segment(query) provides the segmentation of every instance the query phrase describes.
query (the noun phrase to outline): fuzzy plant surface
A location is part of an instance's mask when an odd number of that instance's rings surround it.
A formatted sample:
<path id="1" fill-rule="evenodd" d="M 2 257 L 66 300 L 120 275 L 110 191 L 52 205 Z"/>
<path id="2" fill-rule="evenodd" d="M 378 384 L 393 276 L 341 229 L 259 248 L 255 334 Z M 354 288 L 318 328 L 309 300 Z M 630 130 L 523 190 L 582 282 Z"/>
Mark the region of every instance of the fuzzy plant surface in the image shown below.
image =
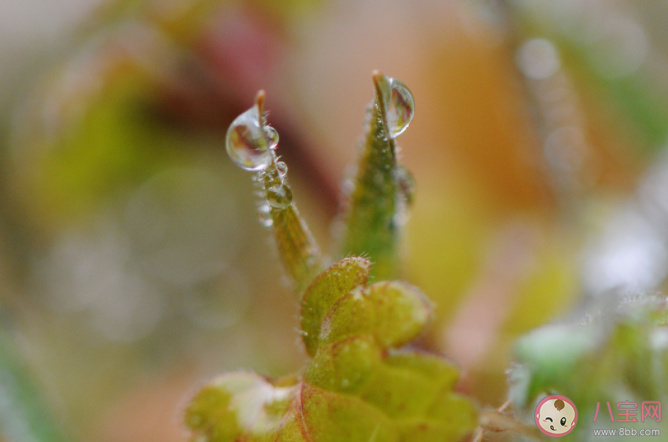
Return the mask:
<path id="1" fill-rule="evenodd" d="M 259 211 L 264 225 L 271 227 L 285 270 L 292 279 L 299 298 L 303 344 L 311 359 L 300 373 L 280 379 L 272 379 L 250 372 L 225 373 L 206 384 L 191 400 L 185 412 L 185 421 L 196 442 L 259 441 L 359 442 L 374 441 L 456 442 L 465 439 L 477 426 L 478 412 L 471 400 L 453 391 L 460 373 L 455 365 L 441 357 L 409 346 L 423 331 L 433 316 L 432 304 L 418 289 L 404 282 L 385 279 L 397 276 L 399 233 L 406 208 L 412 198 L 412 180 L 407 171 L 397 165 L 395 138 L 407 128 L 413 116 L 414 100 L 408 88 L 397 80 L 374 71 L 375 97 L 369 108 L 353 190 L 348 194 L 342 218 L 344 222 L 339 249 L 341 259 L 325 270 L 320 250 L 295 206 L 287 179 L 287 167 L 274 153 L 279 135 L 266 122 L 263 109 L 264 93 L 259 93 L 254 106 L 235 120 L 228 131 L 227 150 L 234 162 L 244 169 L 256 172 L 255 181 L 264 197 Z"/>

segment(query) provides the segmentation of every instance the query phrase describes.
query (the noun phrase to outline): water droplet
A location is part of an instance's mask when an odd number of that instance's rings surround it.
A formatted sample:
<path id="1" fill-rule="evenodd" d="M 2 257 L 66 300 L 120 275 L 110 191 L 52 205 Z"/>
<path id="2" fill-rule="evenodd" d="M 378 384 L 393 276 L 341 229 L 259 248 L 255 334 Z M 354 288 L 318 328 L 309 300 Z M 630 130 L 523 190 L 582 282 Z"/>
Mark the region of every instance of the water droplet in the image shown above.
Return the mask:
<path id="1" fill-rule="evenodd" d="M 269 149 L 275 150 L 277 146 L 279 141 L 279 137 L 278 133 L 273 127 L 269 126 L 265 126 L 264 129 Z"/>
<path id="2" fill-rule="evenodd" d="M 411 92 L 404 83 L 396 79 L 378 73 L 374 77 L 383 96 L 383 101 L 386 107 L 385 112 L 387 123 L 388 137 L 395 138 L 406 130 L 413 118 L 415 109 L 414 99 Z"/>
<path id="3" fill-rule="evenodd" d="M 290 189 L 287 185 L 281 184 L 270 187 L 266 190 L 266 198 L 268 203 L 274 208 L 281 210 L 287 208 L 292 202 L 292 193 Z"/>
<path id="4" fill-rule="evenodd" d="M 282 184 L 283 184 L 285 180 L 280 174 L 278 166 L 274 165 L 273 167 L 269 167 L 262 172 L 263 185 L 265 189 Z"/>
<path id="5" fill-rule="evenodd" d="M 288 169 L 288 168 L 285 162 L 280 161 L 276 163 L 276 169 L 277 169 L 280 176 L 281 177 L 285 177 L 287 173 Z"/>
<path id="6" fill-rule="evenodd" d="M 273 219 L 271 217 L 271 207 L 267 204 L 262 204 L 258 209 L 258 214 L 259 220 L 262 225 L 266 227 L 270 227 L 273 223 Z"/>
<path id="7" fill-rule="evenodd" d="M 257 105 L 252 108 L 243 113 L 235 119 L 228 130 L 226 140 L 226 146 L 228 154 L 233 161 L 240 167 L 246 170 L 255 171 L 266 169 L 271 163 L 273 159 L 270 148 L 275 147 L 270 144 L 278 140 L 278 136 L 275 130 L 267 126 L 263 130 Z"/>

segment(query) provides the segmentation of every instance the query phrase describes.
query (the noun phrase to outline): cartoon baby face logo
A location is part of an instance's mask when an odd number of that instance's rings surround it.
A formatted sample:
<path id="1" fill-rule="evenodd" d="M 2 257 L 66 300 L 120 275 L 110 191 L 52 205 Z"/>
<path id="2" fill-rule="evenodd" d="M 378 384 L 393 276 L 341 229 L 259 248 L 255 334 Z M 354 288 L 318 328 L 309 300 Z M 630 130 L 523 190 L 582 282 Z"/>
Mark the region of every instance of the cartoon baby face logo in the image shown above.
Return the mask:
<path id="1" fill-rule="evenodd" d="M 577 409 L 573 402 L 565 396 L 552 395 L 543 399 L 536 408 L 535 417 L 536 424 L 540 431 L 546 435 L 553 437 L 561 437 L 566 435 L 573 431 L 577 423 L 578 414 Z"/>

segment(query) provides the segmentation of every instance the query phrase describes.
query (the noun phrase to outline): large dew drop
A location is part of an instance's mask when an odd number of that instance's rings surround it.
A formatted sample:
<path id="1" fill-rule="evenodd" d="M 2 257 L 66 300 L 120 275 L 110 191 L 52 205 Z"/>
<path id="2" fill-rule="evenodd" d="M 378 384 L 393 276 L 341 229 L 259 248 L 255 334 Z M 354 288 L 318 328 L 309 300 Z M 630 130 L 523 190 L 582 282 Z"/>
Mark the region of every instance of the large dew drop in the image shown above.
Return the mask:
<path id="1" fill-rule="evenodd" d="M 404 83 L 394 78 L 385 76 L 379 72 L 374 72 L 374 78 L 378 87 L 382 94 L 382 98 L 385 105 L 385 114 L 389 138 L 395 138 L 406 130 L 413 118 L 415 109 L 415 103 L 411 92 Z"/>
<path id="2" fill-rule="evenodd" d="M 261 117 L 259 113 L 258 106 L 256 105 L 236 118 L 228 130 L 226 140 L 226 146 L 228 154 L 233 161 L 240 167 L 246 170 L 253 171 L 258 171 L 266 169 L 272 162 L 272 156 L 271 149 L 274 149 L 278 143 L 278 133 L 272 128 L 262 124 Z"/>

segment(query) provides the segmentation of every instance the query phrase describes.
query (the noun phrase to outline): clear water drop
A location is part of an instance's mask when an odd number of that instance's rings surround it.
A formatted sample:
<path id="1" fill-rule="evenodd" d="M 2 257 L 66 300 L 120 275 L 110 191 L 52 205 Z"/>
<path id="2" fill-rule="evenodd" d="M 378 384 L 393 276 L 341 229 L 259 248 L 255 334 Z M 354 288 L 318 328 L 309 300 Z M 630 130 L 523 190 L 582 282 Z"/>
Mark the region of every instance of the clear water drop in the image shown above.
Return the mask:
<path id="1" fill-rule="evenodd" d="M 226 148 L 229 156 L 238 166 L 246 170 L 255 171 L 266 169 L 270 165 L 273 160 L 272 154 L 270 148 L 274 139 L 278 142 L 278 136 L 275 130 L 271 129 L 276 135 L 269 138 L 267 127 L 263 130 L 262 124 L 257 106 L 253 106 L 252 108 L 243 113 L 234 120 L 228 130 L 226 138 Z"/>
<path id="2" fill-rule="evenodd" d="M 267 204 L 262 204 L 258 209 L 258 217 L 261 224 L 266 227 L 269 227 L 273 225 L 273 220 L 271 217 L 271 207 Z"/>
<path id="3" fill-rule="evenodd" d="M 277 169 L 280 176 L 282 178 L 286 176 L 288 169 L 288 168 L 285 162 L 281 161 L 280 161 L 276 163 L 276 169 Z"/>
<path id="4" fill-rule="evenodd" d="M 265 126 L 264 128 L 266 139 L 268 144 L 268 148 L 274 150 L 278 147 L 279 137 L 278 133 L 273 127 L 269 126 Z"/>
<path id="5" fill-rule="evenodd" d="M 388 137 L 395 138 L 406 130 L 413 118 L 415 110 L 415 102 L 412 94 L 406 85 L 399 80 L 376 73 L 374 77 L 379 89 L 382 94 L 382 98 L 385 105 L 385 116 L 386 114 Z"/>
<path id="6" fill-rule="evenodd" d="M 266 192 L 266 197 L 267 201 L 273 208 L 281 210 L 286 208 L 291 205 L 292 201 L 292 193 L 289 187 L 284 184 L 280 184 L 268 188 Z"/>
<path id="7" fill-rule="evenodd" d="M 413 97 L 409 89 L 401 82 L 394 79 L 390 79 L 391 88 L 392 88 L 391 100 L 386 113 L 389 136 L 394 138 L 404 132 L 412 120 L 414 115 L 415 106 Z"/>

